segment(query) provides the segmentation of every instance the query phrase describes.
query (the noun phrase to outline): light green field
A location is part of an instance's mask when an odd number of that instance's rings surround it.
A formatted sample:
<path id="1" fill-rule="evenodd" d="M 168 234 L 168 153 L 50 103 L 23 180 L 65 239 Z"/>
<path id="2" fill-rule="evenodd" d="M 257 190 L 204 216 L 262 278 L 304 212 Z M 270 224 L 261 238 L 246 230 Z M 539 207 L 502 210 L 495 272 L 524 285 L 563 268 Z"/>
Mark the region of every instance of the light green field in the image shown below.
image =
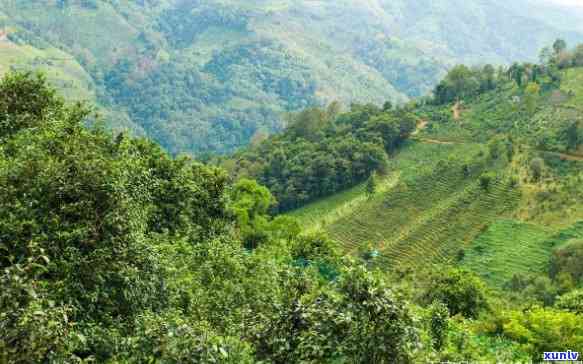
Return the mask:
<path id="1" fill-rule="evenodd" d="M 382 188 L 371 198 L 365 196 L 363 185 L 312 204 L 290 214 L 315 228 L 323 228 L 349 252 L 355 253 L 370 245 L 380 252 L 380 263 L 385 266 L 421 266 L 428 263 L 440 263 L 453 261 L 460 249 L 466 248 L 483 229 L 500 216 L 510 213 L 518 203 L 520 192 L 510 186 L 504 177 L 505 163 L 486 161 L 484 147 L 479 144 L 443 144 L 423 143 L 411 141 L 391 161 L 388 175 L 381 184 Z M 487 192 L 479 186 L 478 177 L 484 170 L 497 170 L 501 176 L 492 183 Z M 461 172 L 464 164 L 470 164 L 471 173 L 468 177 Z"/>
<path id="2" fill-rule="evenodd" d="M 553 247 L 547 240 L 555 233 L 547 227 L 507 219 L 509 220 L 499 220 L 490 225 L 486 231 L 477 238 L 467 250 L 462 265 L 476 272 L 494 286 L 501 286 L 512 278 L 516 273 L 525 275 L 544 272 L 548 268 L 549 256 Z"/>
<path id="3" fill-rule="evenodd" d="M 578 223 L 566 229 L 557 230 L 537 224 L 531 224 L 509 219 L 501 219 L 489 226 L 472 244 L 466 253 L 461 265 L 477 273 L 493 286 L 500 287 L 506 283 L 516 274 L 527 275 L 546 272 L 549 266 L 549 258 L 553 249 L 566 243 L 572 239 L 583 237 L 583 222 Z"/>
<path id="4" fill-rule="evenodd" d="M 8 41 L 0 41 L 0 76 L 12 69 L 23 71 L 35 71 L 43 72 L 52 84 L 56 86 L 66 98 L 74 100 L 94 100 L 95 96 L 92 90 L 92 79 L 72 56 L 55 48 L 42 49 L 38 49 L 28 45 L 18 45 Z"/>

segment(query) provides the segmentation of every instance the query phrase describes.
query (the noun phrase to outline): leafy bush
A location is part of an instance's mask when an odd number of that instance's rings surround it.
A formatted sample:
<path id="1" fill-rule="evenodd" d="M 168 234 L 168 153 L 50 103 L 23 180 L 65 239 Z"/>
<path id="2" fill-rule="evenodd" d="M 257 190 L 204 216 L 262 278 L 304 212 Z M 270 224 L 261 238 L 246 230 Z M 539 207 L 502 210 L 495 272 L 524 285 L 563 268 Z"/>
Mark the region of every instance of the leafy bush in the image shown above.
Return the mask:
<path id="1" fill-rule="evenodd" d="M 550 273 L 552 277 L 556 277 L 563 272 L 568 274 L 577 282 L 583 282 L 583 266 L 581 262 L 583 258 L 583 240 L 574 240 L 554 250 L 551 260 Z"/>
<path id="2" fill-rule="evenodd" d="M 504 335 L 520 343 L 523 349 L 531 355 L 532 360 L 540 360 L 542 353 L 552 351 L 565 351 L 569 350 L 580 351 L 583 346 L 583 317 L 570 312 L 557 311 L 553 309 L 534 308 L 524 312 L 512 312 L 508 314 L 507 321 L 504 325 Z"/>
<path id="3" fill-rule="evenodd" d="M 442 272 L 436 272 L 431 274 L 424 292 L 422 296 L 422 301 L 428 304 L 435 302 L 440 302 L 446 305 L 451 315 L 454 316 L 459 314 L 465 317 L 472 318 L 476 318 L 480 312 L 489 307 L 486 297 L 486 289 L 484 283 L 473 273 L 462 270 L 452 268 Z"/>
<path id="4" fill-rule="evenodd" d="M 558 298 L 558 299 L 555 305 L 558 309 L 569 311 L 578 314 L 583 314 L 583 289 L 579 289 L 568 293 Z"/>

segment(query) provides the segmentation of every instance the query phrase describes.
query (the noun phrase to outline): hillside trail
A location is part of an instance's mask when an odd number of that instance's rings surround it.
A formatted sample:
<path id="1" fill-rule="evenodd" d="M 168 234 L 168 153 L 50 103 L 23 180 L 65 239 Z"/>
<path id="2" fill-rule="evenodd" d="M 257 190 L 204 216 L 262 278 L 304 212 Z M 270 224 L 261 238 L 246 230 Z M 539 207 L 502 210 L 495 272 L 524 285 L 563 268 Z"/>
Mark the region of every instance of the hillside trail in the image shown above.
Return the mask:
<path id="1" fill-rule="evenodd" d="M 418 137 L 419 133 L 426 128 L 429 122 L 423 119 L 419 119 L 417 123 L 417 128 L 411 135 L 413 139 L 423 143 L 431 144 L 450 145 L 454 145 L 463 144 L 463 142 L 456 141 L 452 141 L 433 139 L 425 137 Z M 541 152 L 551 154 L 559 157 L 560 159 L 570 161 L 583 162 L 583 155 L 555 152 L 543 150 L 538 150 Z M 459 112 L 459 101 L 453 109 L 454 111 L 454 119 L 456 111 Z"/>
<path id="2" fill-rule="evenodd" d="M 453 145 L 462 144 L 461 142 L 457 142 L 440 140 L 427 138 L 419 138 L 415 138 L 415 139 L 423 143 L 430 144 L 449 145 Z"/>
<path id="3" fill-rule="evenodd" d="M 428 121 L 423 119 L 419 119 L 417 123 L 417 125 L 416 130 L 410 135 L 413 136 L 417 135 L 428 126 Z"/>
<path id="4" fill-rule="evenodd" d="M 457 101 L 453 107 L 452 108 L 453 118 L 456 122 L 457 121 L 460 119 L 461 115 L 462 105 L 460 101 Z"/>
<path id="5" fill-rule="evenodd" d="M 417 127 L 416 129 L 411 135 L 414 139 L 423 143 L 434 144 L 449 145 L 460 144 L 459 142 L 447 141 L 434 139 L 423 137 L 419 137 L 417 136 L 420 132 L 426 128 L 429 122 L 426 120 L 420 119 L 417 123 Z"/>
<path id="6" fill-rule="evenodd" d="M 557 156 L 561 159 L 563 160 L 572 161 L 583 162 L 583 156 L 564 153 L 554 152 L 541 150 L 541 152 L 547 153 L 550 154 Z"/>

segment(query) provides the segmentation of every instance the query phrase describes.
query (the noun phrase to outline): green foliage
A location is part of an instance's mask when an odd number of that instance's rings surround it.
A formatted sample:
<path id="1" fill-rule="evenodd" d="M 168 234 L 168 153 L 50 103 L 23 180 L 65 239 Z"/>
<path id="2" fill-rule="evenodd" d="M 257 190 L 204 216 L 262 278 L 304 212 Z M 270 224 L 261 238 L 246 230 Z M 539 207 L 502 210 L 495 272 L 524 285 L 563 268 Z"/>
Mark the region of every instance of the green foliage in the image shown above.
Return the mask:
<path id="1" fill-rule="evenodd" d="M 368 177 L 366 184 L 366 192 L 368 196 L 372 196 L 376 193 L 377 189 L 377 180 L 376 171 L 372 171 L 374 172 Z"/>
<path id="2" fill-rule="evenodd" d="M 0 138 L 5 139 L 23 129 L 38 127 L 43 125 L 52 121 L 51 118 L 58 118 L 63 116 L 63 102 L 60 98 L 56 96 L 55 91 L 47 85 L 45 77 L 40 74 L 36 74 L 33 76 L 29 73 L 13 73 L 2 79 L 0 86 Z"/>
<path id="3" fill-rule="evenodd" d="M 555 307 L 559 309 L 572 312 L 576 314 L 583 314 L 583 289 L 577 289 L 559 297 L 555 303 Z"/>
<path id="4" fill-rule="evenodd" d="M 581 264 L 581 259 L 583 259 L 583 240 L 573 240 L 564 245 L 559 247 L 554 251 L 551 260 L 550 271 L 551 277 L 557 277 L 560 273 L 565 273 L 571 276 L 575 282 L 583 282 L 583 267 Z"/>
<path id="5" fill-rule="evenodd" d="M 278 201 L 278 210 L 285 211 L 296 208 L 312 200 L 334 193 L 363 181 L 370 176 L 373 171 L 385 171 L 388 160 L 388 153 L 393 153 L 415 128 L 415 118 L 405 111 L 383 111 L 372 105 L 353 105 L 349 112 L 338 115 L 329 108 L 325 110 L 312 108 L 295 115 L 291 115 L 288 129 L 282 134 L 271 138 L 257 146 L 243 150 L 223 163 L 227 165 L 236 163 L 232 172 L 235 176 L 242 177 L 251 176 L 270 189 Z"/>
<path id="6" fill-rule="evenodd" d="M 6 133 L 0 141 L 0 190 L 3 197 L 0 202 L 0 264 L 5 284 L 1 302 L 2 328 L 1 357 L 29 358 L 33 361 L 72 356 L 72 351 L 88 351 L 103 359 L 111 355 L 111 344 L 104 344 L 102 339 L 110 334 L 91 334 L 94 330 L 123 335 L 131 331 L 130 323 L 144 311 L 163 309 L 169 296 L 156 245 L 158 239 L 183 237 L 193 243 L 225 232 L 227 227 L 224 189 L 225 175 L 214 170 L 185 160 L 173 160 L 147 141 L 128 139 L 120 135 L 115 139 L 98 128 L 85 128 L 84 123 L 89 111 L 82 106 L 66 107 L 42 79 L 28 74 L 15 74 L 7 77 L 2 83 L 0 105 L 10 105 L 4 110 Z"/>
<path id="7" fill-rule="evenodd" d="M 412 328 L 413 316 L 405 307 L 401 298 L 395 295 L 389 288 L 386 282 L 377 274 L 372 274 L 360 266 L 342 271 L 340 281 L 330 289 L 313 296 L 305 296 L 302 300 L 292 299 L 278 309 L 277 315 L 261 335 L 258 353 L 259 357 L 269 358 L 275 363 L 306 362 L 321 362 L 330 359 L 342 362 L 371 363 L 387 363 L 396 361 L 404 363 L 412 362 L 412 352 L 417 346 L 417 332 Z"/>
<path id="8" fill-rule="evenodd" d="M 525 312 L 513 312 L 509 313 L 504 326 L 504 335 L 520 343 L 524 350 L 531 355 L 532 360 L 540 360 L 541 353 L 552 351 L 565 351 L 569 350 L 580 351 L 583 346 L 583 317 L 573 313 L 541 308 L 534 308 Z"/>
<path id="9" fill-rule="evenodd" d="M 480 186 L 484 191 L 488 191 L 492 183 L 497 177 L 495 173 L 493 172 L 485 172 L 479 177 Z"/>
<path id="10" fill-rule="evenodd" d="M 234 185 L 230 196 L 232 201 L 230 207 L 237 220 L 237 225 L 240 230 L 241 237 L 247 248 L 255 248 L 267 240 L 266 231 L 268 223 L 267 216 L 268 209 L 274 202 L 272 195 L 266 187 L 261 186 L 253 180 L 241 179 Z"/>
<path id="11" fill-rule="evenodd" d="M 235 337 L 223 337 L 218 335 L 201 323 L 188 321 L 180 311 L 158 315 L 148 314 L 140 318 L 134 336 L 128 338 L 124 344 L 125 352 L 120 353 L 118 360 L 130 363 L 156 362 L 163 363 L 183 363 L 250 364 L 255 362 L 252 348 L 246 343 Z"/>
<path id="12" fill-rule="evenodd" d="M 440 351 L 442 349 L 447 338 L 449 325 L 449 311 L 447 307 L 444 303 L 436 302 L 431 305 L 429 315 L 430 313 L 430 333 L 432 337 L 433 341 L 433 347 L 436 351 Z"/>
<path id="13" fill-rule="evenodd" d="M 464 100 L 476 96 L 481 92 L 485 92 L 496 88 L 498 81 L 496 78 L 494 67 L 490 65 L 485 66 L 481 69 L 470 69 L 463 65 L 458 65 L 450 70 L 444 79 L 438 84 L 434 90 L 434 100 L 436 104 L 446 104 L 455 101 Z"/>
<path id="14" fill-rule="evenodd" d="M 542 177 L 544 170 L 544 160 L 540 158 L 534 158 L 530 163 L 530 171 L 532 175 L 532 179 L 535 181 L 539 181 Z"/>
<path id="15" fill-rule="evenodd" d="M 152 181 L 141 159 L 125 146 L 118 146 L 99 130 L 85 130 L 82 123 L 87 112 L 80 108 L 68 110 L 62 106 L 55 112 L 47 111 L 42 115 L 55 118 L 44 126 L 24 128 L 2 143 L 3 162 L 0 168 L 0 190 L 4 197 L 0 203 L 0 243 L 10 253 L 1 257 L 0 266 L 5 268 L 35 256 L 26 247 L 31 240 L 43 250 L 50 261 L 47 274 L 57 286 L 63 286 L 58 291 L 61 299 L 66 299 L 76 306 L 86 307 L 82 314 L 91 317 L 131 317 L 140 309 L 157 305 L 160 298 L 153 287 L 160 284 L 153 253 L 147 245 L 147 220 L 150 209 L 146 201 Z M 39 95 L 46 95 L 46 88 L 38 87 Z M 18 100 L 27 103 L 30 97 Z M 48 104 L 59 104 L 49 99 Z M 8 113 L 8 120 L 13 120 Z"/>
<path id="16" fill-rule="evenodd" d="M 69 334 L 72 324 L 69 319 L 72 309 L 69 305 L 55 303 L 51 298 L 49 288 L 46 284 L 39 284 L 39 278 L 48 272 L 47 265 L 51 263 L 42 250 L 32 244 L 28 249 L 36 252 L 35 256 L 26 259 L 3 270 L 0 280 L 2 288 L 0 292 L 0 362 L 11 363 L 40 362 L 49 358 L 53 360 L 66 359 L 69 354 Z"/>
<path id="17" fill-rule="evenodd" d="M 324 260 L 339 257 L 339 252 L 335 242 L 330 239 L 324 234 L 320 232 L 311 234 L 299 236 L 298 238 L 293 241 L 290 252 L 293 259 L 307 261 L 313 261 Z"/>
<path id="18" fill-rule="evenodd" d="M 434 273 L 430 278 L 422 298 L 423 302 L 430 303 L 437 301 L 446 305 L 450 313 L 454 316 L 459 314 L 469 318 L 475 318 L 484 310 L 488 308 L 486 288 L 483 282 L 473 273 L 466 271 L 452 268 L 442 273 Z"/>

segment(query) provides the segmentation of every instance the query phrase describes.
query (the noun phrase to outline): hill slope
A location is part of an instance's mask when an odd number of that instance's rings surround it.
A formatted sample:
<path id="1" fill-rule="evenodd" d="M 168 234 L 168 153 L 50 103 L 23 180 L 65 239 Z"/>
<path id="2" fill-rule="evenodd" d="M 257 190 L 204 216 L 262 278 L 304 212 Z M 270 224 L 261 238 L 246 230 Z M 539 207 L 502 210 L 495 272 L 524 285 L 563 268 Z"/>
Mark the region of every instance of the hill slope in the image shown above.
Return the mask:
<path id="1" fill-rule="evenodd" d="M 128 127 L 153 137 L 172 153 L 184 152 L 227 151 L 245 144 L 256 134 L 281 130 L 281 113 L 336 100 L 347 104 L 354 101 L 380 103 L 385 100 L 401 101 L 426 93 L 453 63 L 507 62 L 516 59 L 534 59 L 541 46 L 560 36 L 569 40 L 582 39 L 582 33 L 576 25 L 581 18 L 567 9 L 553 6 L 550 12 L 544 2 L 522 0 L 511 4 L 503 1 L 403 1 L 370 0 L 314 1 L 267 0 L 239 1 L 215 0 L 185 1 L 171 0 L 149 1 L 62 0 L 58 1 L 0 0 L 0 25 L 8 34 L 0 43 L 1 48 L 21 47 L 27 54 L 18 58 L 2 57 L 0 70 L 13 66 L 32 68 L 49 63 L 60 70 L 54 77 L 67 85 L 74 79 L 81 97 L 98 100 L 111 113 L 110 122 L 114 126 Z M 63 55 L 56 58 L 46 50 L 58 48 Z M 527 6 L 533 11 L 521 11 Z"/>
<path id="2" fill-rule="evenodd" d="M 547 272 L 552 250 L 568 241 L 582 236 L 583 206 L 583 152 L 583 129 L 581 104 L 583 67 L 562 70 L 560 86 L 529 96 L 513 82 L 502 82 L 497 89 L 466 100 L 462 105 L 416 105 L 413 110 L 422 121 L 412 140 L 391 159 L 386 174 L 381 180 L 375 195 L 367 196 L 363 185 L 318 201 L 291 212 L 303 224 L 324 230 L 345 246 L 347 251 L 357 254 L 378 252 L 378 263 L 384 267 L 421 268 L 429 263 L 456 263 L 475 271 L 496 287 L 501 287 L 518 274 L 526 275 Z"/>

